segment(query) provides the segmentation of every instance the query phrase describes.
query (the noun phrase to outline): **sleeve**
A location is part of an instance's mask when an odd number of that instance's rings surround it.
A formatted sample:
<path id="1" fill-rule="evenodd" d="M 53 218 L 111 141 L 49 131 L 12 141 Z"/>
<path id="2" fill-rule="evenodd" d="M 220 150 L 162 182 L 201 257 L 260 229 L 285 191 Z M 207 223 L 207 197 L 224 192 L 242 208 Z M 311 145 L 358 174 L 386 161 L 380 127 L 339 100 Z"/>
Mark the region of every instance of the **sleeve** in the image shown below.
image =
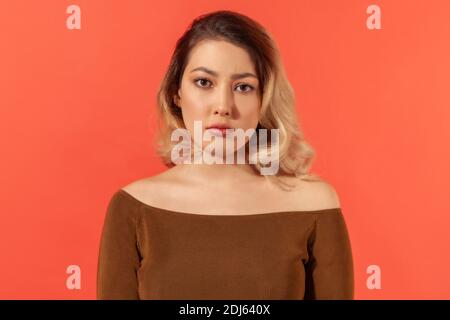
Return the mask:
<path id="1" fill-rule="evenodd" d="M 315 227 L 308 240 L 308 250 L 309 258 L 305 266 L 305 300 L 352 300 L 354 297 L 354 279 L 353 260 L 351 246 L 345 221 L 340 208 L 337 210 L 329 212 L 316 214 L 315 219 Z"/>
<path id="2" fill-rule="evenodd" d="M 138 215 L 136 213 L 136 208 L 132 206 L 117 192 L 110 201 L 107 208 L 101 235 L 98 260 L 97 279 L 97 299 L 102 300 L 122 300 L 139 299 L 137 273 L 140 266 L 140 255 L 136 232 Z"/>

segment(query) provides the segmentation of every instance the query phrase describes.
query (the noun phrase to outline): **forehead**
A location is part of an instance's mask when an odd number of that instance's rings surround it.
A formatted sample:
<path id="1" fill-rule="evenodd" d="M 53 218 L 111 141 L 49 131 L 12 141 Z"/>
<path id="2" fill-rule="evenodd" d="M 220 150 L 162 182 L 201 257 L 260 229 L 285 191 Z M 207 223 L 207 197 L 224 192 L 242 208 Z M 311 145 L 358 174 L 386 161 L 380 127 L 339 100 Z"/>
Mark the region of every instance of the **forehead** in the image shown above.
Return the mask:
<path id="1" fill-rule="evenodd" d="M 229 42 L 221 40 L 203 40 L 195 45 L 192 49 L 189 56 L 189 60 L 186 68 L 188 72 L 193 69 L 200 66 L 215 70 L 220 74 L 225 75 L 240 72 L 251 72 L 255 73 L 255 68 L 248 52 L 244 49 Z"/>

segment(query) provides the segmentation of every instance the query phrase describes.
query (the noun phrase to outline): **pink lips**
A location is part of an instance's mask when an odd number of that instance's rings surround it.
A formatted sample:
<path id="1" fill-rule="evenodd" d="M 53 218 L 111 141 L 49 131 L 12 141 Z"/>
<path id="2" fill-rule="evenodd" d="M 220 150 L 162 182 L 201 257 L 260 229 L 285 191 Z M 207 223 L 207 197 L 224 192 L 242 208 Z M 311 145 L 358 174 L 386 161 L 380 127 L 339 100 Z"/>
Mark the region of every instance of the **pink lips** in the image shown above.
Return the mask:
<path id="1" fill-rule="evenodd" d="M 232 129 L 229 126 L 221 124 L 214 124 L 210 126 L 205 129 L 215 129 L 211 131 L 215 132 L 220 133 L 220 135 L 225 136 L 226 134 L 226 129 Z"/>
<path id="2" fill-rule="evenodd" d="M 216 134 L 217 133 L 218 135 L 225 136 L 226 132 L 227 134 L 226 130 L 228 129 L 212 128 L 207 128 L 212 130 L 212 133 Z"/>

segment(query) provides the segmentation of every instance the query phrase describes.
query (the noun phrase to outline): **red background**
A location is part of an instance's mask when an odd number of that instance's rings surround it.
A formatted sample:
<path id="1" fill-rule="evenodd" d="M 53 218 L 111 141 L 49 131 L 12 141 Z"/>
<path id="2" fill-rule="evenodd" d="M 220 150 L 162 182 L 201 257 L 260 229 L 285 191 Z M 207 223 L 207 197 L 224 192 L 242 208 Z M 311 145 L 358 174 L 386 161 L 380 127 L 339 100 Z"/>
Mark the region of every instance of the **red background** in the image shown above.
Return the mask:
<path id="1" fill-rule="evenodd" d="M 258 20 L 272 33 L 280 49 L 288 76 L 296 92 L 298 113 L 307 139 L 318 153 L 312 170 L 322 176 L 338 190 L 351 239 L 355 265 L 355 299 L 413 299 L 450 298 L 450 236 L 449 171 L 450 111 L 450 2 L 445 0 L 421 1 L 398 0 L 394 1 L 229 1 L 8 1 L 0 3 L 0 137 L 1 149 L 0 299 L 95 299 L 96 274 L 99 239 L 107 203 L 115 190 L 132 181 L 165 170 L 151 145 L 155 124 L 155 96 L 176 41 L 194 17 L 218 9 L 236 10 Z M 66 268 L 72 264 L 81 266 L 81 290 L 66 289 Z M 381 7 L 381 30 L 368 30 L 366 8 L 373 3 Z M 81 7 L 81 30 L 68 30 L 66 9 L 71 3 Z M 375 264 L 381 267 L 381 290 L 368 290 L 366 267 Z"/>

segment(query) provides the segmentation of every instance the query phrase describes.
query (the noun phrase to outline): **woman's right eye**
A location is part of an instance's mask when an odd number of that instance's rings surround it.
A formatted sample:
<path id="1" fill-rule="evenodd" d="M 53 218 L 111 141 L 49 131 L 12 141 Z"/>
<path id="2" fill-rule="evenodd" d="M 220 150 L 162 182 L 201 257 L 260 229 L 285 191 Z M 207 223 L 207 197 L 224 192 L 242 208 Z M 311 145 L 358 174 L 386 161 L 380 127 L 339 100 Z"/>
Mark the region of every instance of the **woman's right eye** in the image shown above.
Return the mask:
<path id="1" fill-rule="evenodd" d="M 201 78 L 197 79 L 193 82 L 197 84 L 202 88 L 204 88 L 207 86 L 203 86 L 206 84 L 211 82 L 207 79 Z"/>

